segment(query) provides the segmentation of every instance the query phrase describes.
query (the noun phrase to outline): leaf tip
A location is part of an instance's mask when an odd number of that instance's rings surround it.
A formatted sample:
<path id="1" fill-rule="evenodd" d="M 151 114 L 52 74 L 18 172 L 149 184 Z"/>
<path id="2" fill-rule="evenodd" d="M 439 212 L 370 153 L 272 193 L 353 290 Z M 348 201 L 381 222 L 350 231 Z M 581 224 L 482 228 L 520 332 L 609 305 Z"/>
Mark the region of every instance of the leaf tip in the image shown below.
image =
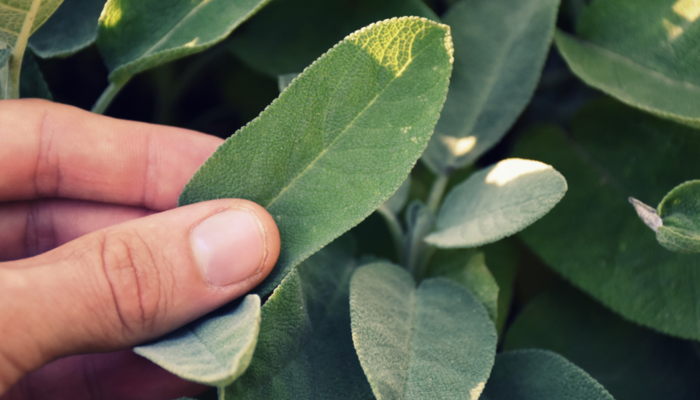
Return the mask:
<path id="1" fill-rule="evenodd" d="M 643 222 L 655 232 L 658 232 L 659 227 L 663 226 L 663 222 L 661 218 L 657 213 L 656 210 L 651 207 L 632 197 L 629 197 L 628 200 L 632 205 L 640 218 Z"/>

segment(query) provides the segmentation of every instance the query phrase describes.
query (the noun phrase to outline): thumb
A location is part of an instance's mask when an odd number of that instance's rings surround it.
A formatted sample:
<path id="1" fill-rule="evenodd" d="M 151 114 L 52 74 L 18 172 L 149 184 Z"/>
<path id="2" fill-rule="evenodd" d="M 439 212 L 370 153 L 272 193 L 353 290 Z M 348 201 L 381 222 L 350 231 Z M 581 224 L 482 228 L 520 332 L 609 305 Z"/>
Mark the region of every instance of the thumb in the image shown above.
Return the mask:
<path id="1" fill-rule="evenodd" d="M 217 200 L 187 206 L 135 220 L 94 232 L 40 256 L 0 265 L 0 353 L 0 394 L 25 374 L 56 358 L 77 353 L 113 351 L 158 337 L 191 321 L 246 293 L 265 278 L 276 262 L 279 252 L 279 233 L 271 216 L 260 206 L 246 200 Z"/>

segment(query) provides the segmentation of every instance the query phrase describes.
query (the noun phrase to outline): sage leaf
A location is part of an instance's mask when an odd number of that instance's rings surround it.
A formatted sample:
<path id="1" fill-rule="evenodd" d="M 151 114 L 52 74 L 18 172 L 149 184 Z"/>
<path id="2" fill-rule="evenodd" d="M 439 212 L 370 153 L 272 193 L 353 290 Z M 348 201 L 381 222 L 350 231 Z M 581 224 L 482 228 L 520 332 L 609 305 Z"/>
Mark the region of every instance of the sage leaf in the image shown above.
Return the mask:
<path id="1" fill-rule="evenodd" d="M 371 23 L 393 17 L 410 16 L 424 17 L 435 21 L 439 21 L 436 15 L 420 0 L 275 0 L 247 23 L 245 29 L 232 36 L 229 42 L 230 50 L 240 59 L 257 70 L 275 78 L 280 75 L 302 71 L 329 48 L 349 34 Z"/>
<path id="2" fill-rule="evenodd" d="M 93 44 L 97 36 L 98 20 L 107 0 L 65 0 L 55 12 L 29 39 L 29 46 L 36 55 L 42 58 L 65 57 L 73 54 Z"/>
<path id="3" fill-rule="evenodd" d="M 405 213 L 406 227 L 405 250 L 406 254 L 404 258 L 408 269 L 415 276 L 422 276 L 428 260 L 432 254 L 432 249 L 424 242 L 424 238 L 433 230 L 435 223 L 435 216 L 420 200 L 414 200 L 407 208 Z"/>
<path id="4" fill-rule="evenodd" d="M 282 243 L 277 265 L 256 291 L 264 295 L 278 285 L 291 268 L 364 219 L 383 203 L 402 183 L 426 146 L 444 101 L 451 69 L 451 47 L 449 27 L 416 17 L 406 17 L 379 22 L 350 35 L 318 60 L 295 80 L 262 114 L 226 141 L 203 165 L 185 187 L 179 199 L 180 205 L 221 198 L 245 198 L 262 205 L 269 211 L 279 227 Z"/>
<path id="5" fill-rule="evenodd" d="M 682 253 L 700 253 L 700 181 L 696 180 L 681 184 L 669 192 L 658 205 L 659 215 L 664 224 L 658 228 L 657 239 L 663 246 L 670 250 Z"/>
<path id="6" fill-rule="evenodd" d="M 36 61 L 34 54 L 30 51 L 25 51 L 24 57 L 22 65 L 20 84 L 20 98 L 40 98 L 50 100 L 54 99 Z"/>
<path id="7" fill-rule="evenodd" d="M 632 197 L 629 197 L 628 199 L 635 209 L 640 219 L 650 228 L 655 232 L 658 232 L 659 227 L 663 225 L 663 221 L 655 209 Z"/>
<path id="8" fill-rule="evenodd" d="M 540 295 L 526 305 L 510 327 L 503 346 L 505 350 L 536 348 L 551 350 L 560 354 L 583 369 L 606 388 L 618 400 L 656 400 L 664 398 L 680 400 L 690 400 L 700 398 L 700 382 L 697 378 L 700 373 L 700 362 L 694 352 L 692 343 L 657 333 L 626 321 L 571 287 L 562 285 Z"/>
<path id="9" fill-rule="evenodd" d="M 695 21 L 700 11 L 696 2 L 688 1 L 666 0 L 640 0 L 631 3 L 625 0 L 594 1 L 582 14 L 577 29 L 578 37 L 573 37 L 562 32 L 556 33 L 556 44 L 572 71 L 588 84 L 630 105 L 666 118 L 696 127 L 700 127 L 700 77 L 699 73 L 700 55 L 696 50 L 700 34 L 700 26 Z"/>
<path id="10" fill-rule="evenodd" d="M 656 204 L 679 182 L 691 180 L 700 175 L 700 164 L 694 162 L 700 138 L 696 130 L 637 111 L 609 99 L 603 99 L 586 107 L 573 119 L 571 135 L 567 135 L 555 128 L 549 127 L 529 131 L 517 142 L 514 151 L 516 156 L 536 158 L 551 165 L 567 177 L 570 189 L 561 203 L 539 222 L 521 233 L 521 237 L 541 259 L 565 278 L 629 320 L 668 334 L 696 340 L 700 339 L 700 316 L 696 311 L 700 305 L 700 256 L 669 252 L 657 242 L 655 235 L 638 217 L 627 201 L 630 194 L 648 204 Z"/>
<path id="11" fill-rule="evenodd" d="M 475 173 L 465 181 L 453 188 L 446 197 L 438 215 L 436 231 L 427 237 L 426 242 L 442 248 L 473 247 L 491 243 L 520 231 L 545 215 L 561 200 L 567 189 L 567 183 L 563 176 L 550 166 L 537 161 L 518 159 L 508 159 Z"/>
<path id="12" fill-rule="evenodd" d="M 353 339 L 362 367 L 378 400 L 403 399 L 478 398 L 493 365 L 497 340 L 495 328 L 481 302 L 464 287 L 445 278 L 433 278 L 422 281 L 418 287 L 409 273 L 400 267 L 387 263 L 374 263 L 359 268 L 351 278 L 350 305 Z"/>
<path id="13" fill-rule="evenodd" d="M 287 74 L 279 75 L 278 78 L 278 86 L 280 93 L 287 88 L 296 77 L 299 76 L 299 73 L 289 73 Z"/>
<path id="14" fill-rule="evenodd" d="M 485 261 L 488 268 L 495 280 L 498 288 L 497 311 L 496 327 L 499 335 L 499 340 L 502 340 L 504 328 L 509 316 L 512 302 L 514 289 L 518 268 L 519 255 L 514 243 L 514 239 L 507 238 L 481 248 L 485 255 Z"/>
<path id="15" fill-rule="evenodd" d="M 12 49 L 11 48 L 7 43 L 1 40 L 0 41 L 0 68 L 4 67 L 9 59 L 11 54 Z"/>
<path id="16" fill-rule="evenodd" d="M 223 40 L 237 27 L 264 6 L 270 0 L 108 0 L 99 21 L 97 44 L 110 73 L 109 78 L 111 82 L 122 82 L 140 72 L 204 50 Z"/>
<path id="17" fill-rule="evenodd" d="M 452 280 L 467 288 L 479 299 L 486 309 L 491 320 L 495 323 L 497 319 L 499 288 L 494 278 L 486 264 L 484 253 L 471 249 L 453 249 L 449 250 L 438 250 L 431 260 L 426 277 L 444 277 Z"/>
<path id="18" fill-rule="evenodd" d="M 489 400 L 611 400 L 615 399 L 604 388 L 584 371 L 561 356 L 553 352 L 542 350 L 520 350 L 502 353 L 497 356 L 495 364 L 483 396 Z"/>
<path id="19" fill-rule="evenodd" d="M 240 302 L 234 302 L 160 339 L 155 343 L 134 347 L 134 352 L 146 358 L 172 373 L 184 379 L 208 385 L 222 387 L 232 382 L 244 372 L 249 364 L 256 346 L 260 323 L 260 298 L 256 295 L 248 295 Z"/>
<path id="20" fill-rule="evenodd" d="M 387 208 L 389 211 L 395 215 L 399 214 L 406 204 L 410 190 L 411 181 L 410 174 L 394 193 L 391 197 L 384 202 L 382 206 Z"/>
<path id="21" fill-rule="evenodd" d="M 540 77 L 553 35 L 559 0 L 463 0 L 453 5 L 443 19 L 444 23 L 451 26 L 455 49 L 455 64 L 447 100 L 433 136 L 421 160 L 437 174 L 447 174 L 472 163 L 482 154 L 501 140 L 531 99 Z"/>
<path id="22" fill-rule="evenodd" d="M 350 278 L 357 265 L 352 237 L 346 235 L 333 242 L 305 261 L 291 272 L 263 306 L 261 329 L 256 350 L 250 367 L 241 378 L 225 389 L 224 399 L 372 399 L 371 390 L 364 376 L 352 344 L 348 295 Z"/>

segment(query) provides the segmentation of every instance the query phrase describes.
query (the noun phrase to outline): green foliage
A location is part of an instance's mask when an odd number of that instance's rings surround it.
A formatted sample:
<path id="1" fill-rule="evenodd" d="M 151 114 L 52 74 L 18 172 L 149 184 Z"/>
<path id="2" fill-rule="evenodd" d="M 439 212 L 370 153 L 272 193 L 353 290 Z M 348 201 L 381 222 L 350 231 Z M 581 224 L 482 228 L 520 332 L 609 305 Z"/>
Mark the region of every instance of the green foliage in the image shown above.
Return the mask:
<path id="1" fill-rule="evenodd" d="M 20 76 L 20 98 L 40 98 L 52 100 L 52 96 L 41 72 L 34 56 L 31 51 L 26 51 L 23 60 L 23 65 Z"/>
<path id="2" fill-rule="evenodd" d="M 698 16 L 698 4 L 690 0 L 638 0 L 631 2 L 624 0 L 594 1 L 583 13 L 578 25 L 578 39 L 559 31 L 556 36 L 557 46 L 573 71 L 585 82 L 635 107 L 691 126 L 700 127 L 700 54 L 696 51 L 700 33 L 700 24 L 694 23 Z"/>
<path id="3" fill-rule="evenodd" d="M 134 352 L 148 359 L 169 371 L 185 379 L 214 386 L 226 386 L 240 376 L 248 367 L 256 347 L 260 325 L 260 298 L 256 295 L 248 295 L 240 302 L 234 302 L 216 311 L 202 320 L 197 321 L 170 334 L 153 344 L 135 347 Z"/>
<path id="4" fill-rule="evenodd" d="M 353 338 L 361 364 L 377 399 L 405 399 L 463 398 L 467 393 L 473 400 L 479 397 L 493 363 L 497 338 L 495 328 L 482 304 L 467 289 L 444 278 L 434 278 L 423 281 L 417 288 L 414 280 L 403 268 L 387 263 L 373 263 L 360 268 L 353 274 L 350 290 L 350 304 Z"/>
<path id="5" fill-rule="evenodd" d="M 663 222 L 657 232 L 657 241 L 670 250 L 685 253 L 700 253 L 700 181 L 695 180 L 683 183 L 672 190 L 664 197 L 658 207 L 658 213 Z"/>
<path id="6" fill-rule="evenodd" d="M 106 0 L 65 0 L 50 18 L 30 37 L 29 44 L 34 53 L 42 58 L 63 57 L 71 55 L 94 43 L 97 36 L 97 22 Z"/>
<path id="7" fill-rule="evenodd" d="M 584 371 L 557 354 L 542 350 L 521 350 L 502 353 L 498 355 L 491 376 L 484 392 L 484 398 L 492 400 L 613 400 L 612 396 L 597 382 Z"/>

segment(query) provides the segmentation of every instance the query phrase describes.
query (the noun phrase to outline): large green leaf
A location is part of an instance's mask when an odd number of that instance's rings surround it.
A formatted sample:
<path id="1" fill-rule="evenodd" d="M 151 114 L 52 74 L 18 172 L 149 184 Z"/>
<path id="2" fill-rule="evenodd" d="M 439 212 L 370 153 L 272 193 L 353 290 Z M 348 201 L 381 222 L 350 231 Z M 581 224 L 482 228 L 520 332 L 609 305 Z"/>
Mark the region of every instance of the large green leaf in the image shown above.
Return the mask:
<path id="1" fill-rule="evenodd" d="M 444 278 L 433 278 L 422 281 L 418 288 L 410 274 L 400 267 L 387 263 L 374 263 L 359 268 L 352 277 L 350 299 L 353 339 L 360 361 L 374 393 L 379 400 L 394 399 L 479 398 L 493 364 L 497 339 L 495 328 L 481 302 L 464 287 Z"/>
<path id="2" fill-rule="evenodd" d="M 700 253 L 700 181 L 696 180 L 683 183 L 671 191 L 663 198 L 658 207 L 658 214 L 664 224 L 658 228 L 657 240 L 665 247 L 673 251 L 688 253 Z"/>
<path id="3" fill-rule="evenodd" d="M 247 295 L 242 302 L 234 302 L 201 319 L 190 324 L 170 334 L 151 344 L 135 347 L 134 352 L 148 359 L 181 378 L 204 384 L 222 387 L 232 382 L 244 372 L 250 363 L 256 346 L 260 324 L 260 298 L 256 295 Z"/>
<path id="4" fill-rule="evenodd" d="M 559 0 L 462 0 L 453 6 L 442 20 L 451 27 L 455 48 L 455 65 L 447 101 L 430 143 L 422 159 L 434 172 L 442 175 L 472 163 L 501 139 L 528 103 L 537 85 L 552 38 Z"/>
<path id="5" fill-rule="evenodd" d="M 490 400 L 613 400 L 612 396 L 597 382 L 581 369 L 558 354 L 543 350 L 520 350 L 498 354 L 495 364 L 484 393 L 484 399 Z"/>
<path id="6" fill-rule="evenodd" d="M 357 264 L 354 258 L 353 244 L 349 237 L 344 236 L 323 249 L 293 270 L 276 290 L 263 307 L 261 330 L 252 363 L 244 375 L 225 390 L 225 399 L 339 399 L 371 399 L 372 395 L 352 345 L 348 294 L 350 278 Z"/>
<path id="7" fill-rule="evenodd" d="M 98 20 L 106 0 L 65 0 L 48 21 L 30 37 L 29 44 L 34 53 L 42 58 L 59 57 L 70 55 L 94 43 L 97 36 Z"/>
<path id="8" fill-rule="evenodd" d="M 246 198 L 263 205 L 277 222 L 282 240 L 281 253 L 276 267 L 257 291 L 264 294 L 272 290 L 292 267 L 361 221 L 382 204 L 402 183 L 426 146 L 446 95 L 452 60 L 449 27 L 416 17 L 406 17 L 376 23 L 349 36 L 318 60 L 302 74 L 258 117 L 226 141 L 199 170 L 186 186 L 180 197 L 180 205 L 220 198 Z"/>
<path id="9" fill-rule="evenodd" d="M 97 44 L 110 72 L 109 79 L 113 82 L 122 82 L 135 74 L 182 57 L 199 52 L 225 39 L 232 31 L 266 4 L 269 0 L 108 0 L 99 21 Z"/>
<path id="10" fill-rule="evenodd" d="M 545 215 L 561 200 L 567 189 L 567 183 L 563 176 L 550 166 L 537 161 L 517 159 L 507 159 L 471 175 L 467 180 L 453 188 L 446 197 L 438 215 L 436 231 L 427 237 L 426 242 L 442 248 L 473 247 L 491 243 L 520 231 Z"/>
<path id="11" fill-rule="evenodd" d="M 582 15 L 578 27 L 579 39 L 560 32 L 556 34 L 557 46 L 574 73 L 587 83 L 607 93 L 632 106 L 693 126 L 700 126 L 700 54 L 697 50 L 697 44 L 700 39 L 700 25 L 696 21 L 700 13 L 700 4 L 694 0 L 608 0 L 593 2 Z"/>
<path id="12" fill-rule="evenodd" d="M 420 0 L 275 0 L 231 38 L 230 47 L 235 55 L 254 68 L 275 78 L 280 75 L 302 71 L 329 48 L 352 32 L 373 22 L 393 17 L 406 16 L 415 16 L 424 17 L 438 21 L 437 16 Z"/>
<path id="13" fill-rule="evenodd" d="M 541 348 L 557 352 L 583 369 L 599 382 L 618 400 L 654 400 L 663 399 L 688 400 L 700 398 L 700 362 L 693 350 L 691 343 L 659 334 L 626 321 L 567 285 L 544 293 L 528 304 L 509 329 L 504 344 L 504 349 Z"/>
<path id="14" fill-rule="evenodd" d="M 674 253 L 664 248 L 656 241 L 654 233 L 637 216 L 627 199 L 632 196 L 648 204 L 656 204 L 677 184 L 700 176 L 700 164 L 696 163 L 700 139 L 697 131 L 629 108 L 606 98 L 587 107 L 573 120 L 573 130 L 570 136 L 555 128 L 536 129 L 523 136 L 516 146 L 515 152 L 518 156 L 535 158 L 551 164 L 566 177 L 570 188 L 565 198 L 552 212 L 520 235 L 526 243 L 549 265 L 573 283 L 628 319 L 672 335 L 700 340 L 700 316 L 696 311 L 700 306 L 700 257 Z"/>

